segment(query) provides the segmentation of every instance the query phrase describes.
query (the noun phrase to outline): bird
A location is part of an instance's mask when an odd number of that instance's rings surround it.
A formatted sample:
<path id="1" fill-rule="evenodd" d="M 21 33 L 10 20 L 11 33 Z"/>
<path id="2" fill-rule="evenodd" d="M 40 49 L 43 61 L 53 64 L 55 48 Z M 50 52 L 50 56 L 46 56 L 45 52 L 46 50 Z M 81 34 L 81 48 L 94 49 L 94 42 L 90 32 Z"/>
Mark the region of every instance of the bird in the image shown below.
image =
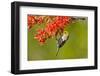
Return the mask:
<path id="1" fill-rule="evenodd" d="M 60 48 L 64 46 L 64 45 L 67 41 L 69 39 L 69 35 L 68 31 L 64 31 L 62 35 L 61 34 L 61 38 L 60 36 L 59 39 L 57 41 L 57 50 L 56 57 L 58 55 L 59 51 Z"/>

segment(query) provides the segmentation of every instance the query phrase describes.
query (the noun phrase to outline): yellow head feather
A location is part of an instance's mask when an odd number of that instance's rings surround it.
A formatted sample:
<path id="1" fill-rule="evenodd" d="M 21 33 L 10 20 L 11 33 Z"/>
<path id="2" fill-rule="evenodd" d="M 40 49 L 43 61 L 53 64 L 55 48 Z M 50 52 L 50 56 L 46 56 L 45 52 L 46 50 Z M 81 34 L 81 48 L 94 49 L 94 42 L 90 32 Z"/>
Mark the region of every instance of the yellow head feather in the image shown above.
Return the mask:
<path id="1" fill-rule="evenodd" d="M 64 34 L 68 36 L 69 35 L 68 31 L 64 31 L 63 35 Z"/>

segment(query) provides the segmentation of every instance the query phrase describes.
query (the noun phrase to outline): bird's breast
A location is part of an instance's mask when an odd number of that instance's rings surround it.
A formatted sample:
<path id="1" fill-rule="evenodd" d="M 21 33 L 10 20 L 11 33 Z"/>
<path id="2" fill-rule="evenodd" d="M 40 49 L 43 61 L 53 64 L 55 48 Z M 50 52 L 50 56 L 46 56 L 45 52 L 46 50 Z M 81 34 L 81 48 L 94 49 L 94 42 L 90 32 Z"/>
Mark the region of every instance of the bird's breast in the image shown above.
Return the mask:
<path id="1" fill-rule="evenodd" d="M 62 36 L 62 40 L 64 41 L 67 40 L 67 36 Z"/>

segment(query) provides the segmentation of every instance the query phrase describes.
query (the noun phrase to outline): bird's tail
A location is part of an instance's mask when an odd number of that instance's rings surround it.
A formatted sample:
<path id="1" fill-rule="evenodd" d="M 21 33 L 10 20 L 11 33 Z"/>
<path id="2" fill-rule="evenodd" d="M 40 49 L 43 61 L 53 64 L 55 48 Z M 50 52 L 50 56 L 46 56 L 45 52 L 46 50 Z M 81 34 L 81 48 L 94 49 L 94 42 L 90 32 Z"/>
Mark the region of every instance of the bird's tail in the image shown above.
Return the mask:
<path id="1" fill-rule="evenodd" d="M 56 57 L 58 55 L 59 51 L 59 46 L 57 49 Z"/>

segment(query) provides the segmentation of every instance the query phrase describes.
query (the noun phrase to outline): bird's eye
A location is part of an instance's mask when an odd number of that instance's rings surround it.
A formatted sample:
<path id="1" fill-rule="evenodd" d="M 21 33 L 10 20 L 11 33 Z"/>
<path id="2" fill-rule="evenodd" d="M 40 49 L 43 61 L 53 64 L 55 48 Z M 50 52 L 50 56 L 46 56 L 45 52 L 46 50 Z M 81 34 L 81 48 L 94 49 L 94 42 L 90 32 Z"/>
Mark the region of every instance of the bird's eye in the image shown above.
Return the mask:
<path id="1" fill-rule="evenodd" d="M 64 33 L 67 34 L 67 32 Z"/>

